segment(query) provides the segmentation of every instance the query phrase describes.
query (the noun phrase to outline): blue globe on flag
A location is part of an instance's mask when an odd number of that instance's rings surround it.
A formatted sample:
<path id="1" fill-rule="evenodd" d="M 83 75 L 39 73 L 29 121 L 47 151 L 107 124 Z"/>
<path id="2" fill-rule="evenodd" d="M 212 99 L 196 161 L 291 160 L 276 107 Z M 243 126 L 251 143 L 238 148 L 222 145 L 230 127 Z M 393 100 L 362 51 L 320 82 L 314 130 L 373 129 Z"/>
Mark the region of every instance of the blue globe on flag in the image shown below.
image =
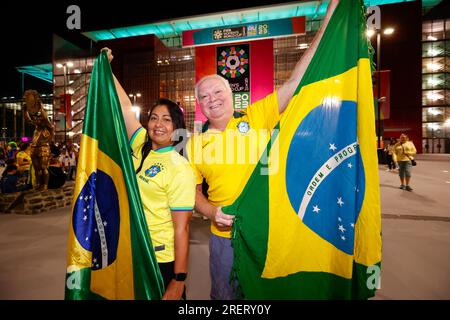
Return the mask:
<path id="1" fill-rule="evenodd" d="M 337 248 L 348 254 L 353 254 L 354 246 L 354 228 L 361 210 L 365 187 L 364 169 L 357 139 L 357 104 L 353 101 L 339 101 L 331 99 L 313 109 L 303 120 L 298 127 L 292 140 L 287 157 L 286 172 L 286 185 L 290 202 L 294 210 L 305 225 L 321 237 L 332 244 Z"/>

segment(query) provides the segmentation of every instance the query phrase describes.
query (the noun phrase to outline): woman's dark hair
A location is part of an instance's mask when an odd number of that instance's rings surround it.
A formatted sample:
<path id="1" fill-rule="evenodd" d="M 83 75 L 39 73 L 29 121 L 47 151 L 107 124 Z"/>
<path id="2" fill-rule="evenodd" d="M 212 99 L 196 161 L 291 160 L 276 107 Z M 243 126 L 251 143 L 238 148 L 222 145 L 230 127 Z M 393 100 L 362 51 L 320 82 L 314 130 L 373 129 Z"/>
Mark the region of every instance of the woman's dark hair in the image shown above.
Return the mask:
<path id="1" fill-rule="evenodd" d="M 182 111 L 178 105 L 174 102 L 165 98 L 161 98 L 155 102 L 148 112 L 148 118 L 154 109 L 158 106 L 166 106 L 169 112 L 172 121 L 174 132 L 178 129 L 184 129 L 186 128 L 184 119 L 184 115 Z M 139 173 L 142 168 L 143 163 L 145 159 L 148 155 L 152 149 L 152 142 L 147 133 L 147 140 L 144 145 L 142 149 L 142 155 L 141 162 L 139 166 L 136 170 L 136 174 Z M 174 146 L 178 144 L 182 141 L 182 137 L 176 141 L 173 141 L 172 145 Z"/>

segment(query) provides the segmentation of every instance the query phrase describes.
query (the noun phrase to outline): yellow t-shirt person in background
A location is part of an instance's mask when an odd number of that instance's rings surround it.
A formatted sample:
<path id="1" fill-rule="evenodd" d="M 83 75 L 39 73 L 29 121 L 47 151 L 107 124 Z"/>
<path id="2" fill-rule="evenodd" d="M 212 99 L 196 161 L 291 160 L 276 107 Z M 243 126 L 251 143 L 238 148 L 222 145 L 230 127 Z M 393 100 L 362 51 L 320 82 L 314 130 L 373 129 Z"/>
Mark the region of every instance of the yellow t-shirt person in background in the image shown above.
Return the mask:
<path id="1" fill-rule="evenodd" d="M 25 142 L 23 142 L 20 146 L 20 150 L 16 155 L 16 157 L 18 168 L 19 173 L 22 174 L 26 171 L 30 171 L 31 159 L 31 155 L 30 157 L 31 151 L 31 147 L 29 143 Z"/>
<path id="2" fill-rule="evenodd" d="M 414 190 L 409 186 L 411 175 L 412 161 L 417 152 L 417 151 L 412 141 L 411 142 L 406 134 L 400 134 L 400 141 L 394 145 L 394 149 L 393 158 L 394 162 L 398 163 L 399 169 L 399 175 L 401 183 L 400 188 L 404 190 L 410 191 Z"/>

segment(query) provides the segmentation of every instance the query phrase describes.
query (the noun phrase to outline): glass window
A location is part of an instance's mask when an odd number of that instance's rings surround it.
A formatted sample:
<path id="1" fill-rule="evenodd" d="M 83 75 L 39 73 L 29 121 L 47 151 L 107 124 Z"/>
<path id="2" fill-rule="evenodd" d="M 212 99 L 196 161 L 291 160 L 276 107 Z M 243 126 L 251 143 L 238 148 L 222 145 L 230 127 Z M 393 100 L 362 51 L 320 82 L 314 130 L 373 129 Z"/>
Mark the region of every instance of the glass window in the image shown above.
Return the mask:
<path id="1" fill-rule="evenodd" d="M 423 106 L 431 106 L 446 105 L 450 105 L 450 90 L 424 90 L 422 96 L 422 102 Z"/>
<path id="2" fill-rule="evenodd" d="M 445 55 L 445 41 L 435 41 L 431 42 L 426 42 L 422 43 L 422 56 L 425 57 L 440 57 Z"/>
<path id="3" fill-rule="evenodd" d="M 436 57 L 432 58 L 424 58 L 422 61 L 422 73 L 435 73 L 444 72 L 445 70 L 445 57 Z"/>
<path id="4" fill-rule="evenodd" d="M 448 86 L 449 80 L 449 75 L 445 73 L 436 73 L 434 74 L 424 74 L 422 78 L 422 89 L 444 89 Z"/>
<path id="5" fill-rule="evenodd" d="M 434 41 L 438 40 L 445 39 L 444 24 L 444 20 L 433 20 L 435 21 L 424 22 L 422 25 L 422 40 L 427 41 Z"/>

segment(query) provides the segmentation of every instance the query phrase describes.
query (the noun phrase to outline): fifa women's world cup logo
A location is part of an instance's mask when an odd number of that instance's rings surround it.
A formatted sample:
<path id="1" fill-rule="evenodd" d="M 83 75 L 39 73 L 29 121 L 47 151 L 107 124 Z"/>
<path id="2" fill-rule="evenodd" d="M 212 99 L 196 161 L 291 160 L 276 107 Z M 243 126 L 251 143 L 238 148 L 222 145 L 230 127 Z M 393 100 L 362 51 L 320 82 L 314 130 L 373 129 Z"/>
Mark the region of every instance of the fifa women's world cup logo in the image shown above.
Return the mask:
<path id="1" fill-rule="evenodd" d="M 233 93 L 234 109 L 245 109 L 250 103 L 250 67 L 249 48 L 249 44 L 240 44 L 242 45 L 237 45 L 217 47 L 217 74 L 223 77 L 229 81 Z"/>

